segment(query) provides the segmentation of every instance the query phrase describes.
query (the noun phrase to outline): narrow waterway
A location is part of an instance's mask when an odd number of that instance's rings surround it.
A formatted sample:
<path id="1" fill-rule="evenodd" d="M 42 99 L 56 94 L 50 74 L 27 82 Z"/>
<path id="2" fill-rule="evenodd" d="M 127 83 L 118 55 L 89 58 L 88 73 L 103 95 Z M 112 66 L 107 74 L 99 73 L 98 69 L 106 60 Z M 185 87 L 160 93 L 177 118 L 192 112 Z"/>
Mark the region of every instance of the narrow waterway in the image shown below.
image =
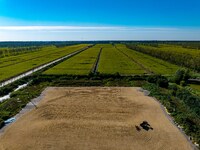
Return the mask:
<path id="1" fill-rule="evenodd" d="M 2 102 L 10 98 L 12 92 L 2 97 L 0 97 L 0 102 Z M 20 85 L 14 90 L 14 92 L 24 88 L 29 85 L 28 84 L 27 82 L 26 84 Z"/>

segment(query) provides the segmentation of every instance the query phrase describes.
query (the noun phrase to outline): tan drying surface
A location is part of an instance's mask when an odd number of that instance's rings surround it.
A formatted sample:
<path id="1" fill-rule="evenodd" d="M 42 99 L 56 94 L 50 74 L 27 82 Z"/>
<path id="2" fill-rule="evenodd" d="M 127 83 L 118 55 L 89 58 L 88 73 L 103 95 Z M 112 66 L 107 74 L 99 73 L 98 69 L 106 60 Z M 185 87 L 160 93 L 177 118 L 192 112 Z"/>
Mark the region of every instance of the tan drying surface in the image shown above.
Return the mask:
<path id="1" fill-rule="evenodd" d="M 93 88 L 86 87 L 82 88 L 49 88 L 40 104 L 38 105 L 38 109 L 35 109 L 20 118 L 16 123 L 12 124 L 0 138 L 0 149 L 11 150 L 29 150 L 33 149 L 38 150 L 159 150 L 163 150 L 167 149 L 172 150 L 188 150 L 192 149 L 186 139 L 180 132 L 167 118 L 163 112 L 158 102 L 149 97 L 145 96 L 135 88 Z M 141 124 L 146 119 L 153 129 L 148 131 L 145 130 L 137 131 L 135 126 Z"/>

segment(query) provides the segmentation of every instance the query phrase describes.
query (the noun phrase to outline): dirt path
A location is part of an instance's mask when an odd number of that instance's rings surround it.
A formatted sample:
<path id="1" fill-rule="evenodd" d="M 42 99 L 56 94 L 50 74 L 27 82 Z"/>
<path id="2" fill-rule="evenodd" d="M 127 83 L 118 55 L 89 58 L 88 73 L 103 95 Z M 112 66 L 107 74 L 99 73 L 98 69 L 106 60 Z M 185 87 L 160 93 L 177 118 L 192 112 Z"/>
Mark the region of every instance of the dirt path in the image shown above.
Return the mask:
<path id="1" fill-rule="evenodd" d="M 102 51 L 103 48 L 101 48 L 98 55 L 96 60 L 94 64 L 91 72 L 95 74 L 95 72 L 96 74 L 98 70 L 98 66 L 99 64 L 100 58 Z"/>
<path id="2" fill-rule="evenodd" d="M 146 96 L 136 88 L 104 88 L 96 87 L 72 88 L 48 88 L 43 99 L 38 106 L 38 109 L 35 109 L 25 115 L 16 122 L 6 129 L 5 133 L 0 138 L 0 149 L 19 150 L 35 149 L 50 150 L 58 149 L 61 150 L 138 150 L 188 150 L 192 149 L 188 141 L 181 133 L 168 119 L 163 112 L 159 103 L 152 98 Z M 153 129 L 145 130 L 139 125 L 144 121 L 147 121 Z M 140 129 L 136 128 L 137 125 Z"/>

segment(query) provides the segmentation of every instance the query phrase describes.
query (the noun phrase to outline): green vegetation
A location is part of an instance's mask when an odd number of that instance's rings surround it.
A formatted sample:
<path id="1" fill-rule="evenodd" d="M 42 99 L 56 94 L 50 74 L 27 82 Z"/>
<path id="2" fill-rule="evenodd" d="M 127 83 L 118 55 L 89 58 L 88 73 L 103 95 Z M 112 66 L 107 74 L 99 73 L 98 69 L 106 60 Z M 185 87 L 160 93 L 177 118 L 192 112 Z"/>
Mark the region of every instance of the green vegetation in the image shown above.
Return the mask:
<path id="1" fill-rule="evenodd" d="M 70 46 L 61 48 L 57 48 L 53 46 L 40 48 L 42 49 L 41 50 L 32 52 L 33 53 L 28 53 L 20 55 L 7 57 L 3 58 L 0 59 L 0 81 L 1 81 L 5 80 L 22 73 L 46 63 L 67 55 L 78 50 L 87 46 L 89 46 L 85 44 L 81 44 L 81 45 Z"/>
<path id="2" fill-rule="evenodd" d="M 13 56 L 19 55 L 22 54 L 31 52 L 36 51 L 41 49 L 41 47 L 19 47 L 17 48 L 0 48 L 0 58 L 4 57 Z"/>
<path id="3" fill-rule="evenodd" d="M 183 86 L 187 85 L 188 79 L 191 77 L 190 72 L 189 70 L 182 69 L 178 69 L 175 74 L 174 79 L 174 81 L 175 83 L 180 85 L 181 84 Z"/>
<path id="4" fill-rule="evenodd" d="M 158 84 L 160 80 L 164 80 L 162 76 L 157 76 L 156 78 L 154 77 L 149 77 L 148 81 L 151 81 L 151 83 L 144 84 L 142 87 L 147 90 L 150 91 L 150 96 L 156 97 L 167 109 L 170 114 L 174 118 L 176 123 L 177 123 L 182 127 L 186 134 L 192 137 L 194 142 L 195 141 L 200 144 L 200 97 L 196 95 L 195 95 L 188 90 L 187 87 L 180 86 L 175 83 L 169 83 L 169 87 L 162 88 L 162 86 Z"/>
<path id="5" fill-rule="evenodd" d="M 187 89 L 187 90 L 194 94 L 198 96 L 200 96 L 200 85 L 194 84 L 190 84 L 186 87 Z"/>
<path id="6" fill-rule="evenodd" d="M 122 75 L 129 75 L 152 74 L 157 74 L 170 75 L 174 73 L 178 68 L 178 66 L 169 63 L 160 59 L 155 58 L 151 56 L 126 48 L 126 46 L 122 44 L 99 44 L 95 46 L 95 47 L 67 60 L 53 68 L 45 72 L 45 74 L 53 74 L 86 75 L 90 73 L 93 67 L 98 55 L 101 48 L 102 48 L 102 51 L 97 69 L 98 72 L 102 74 L 114 74 L 118 73 Z M 34 49 L 37 47 L 32 47 L 33 49 L 31 52 L 31 47 L 27 51 L 27 47 L 20 48 L 22 47 L 15 48 L 19 50 L 23 49 L 21 53 L 10 52 L 5 55 L 6 57 L 0 59 L 0 81 L 5 80 L 46 63 L 73 52 L 84 47 L 88 46 L 88 44 L 81 44 L 79 45 L 64 47 L 61 44 L 59 47 L 51 46 L 40 47 L 40 49 Z"/>
<path id="7" fill-rule="evenodd" d="M 19 42 L 12 41 L 8 42 L 8 41 L 6 42 L 0 42 L 0 48 L 16 48 L 31 47 L 39 47 L 50 46 L 63 47 L 72 45 L 81 44 L 93 44 L 98 42 L 87 42 L 81 41 L 83 42 L 79 41 L 39 41 Z"/>
<path id="8" fill-rule="evenodd" d="M 170 62 L 177 65 L 186 67 L 190 69 L 192 69 L 196 71 L 200 71 L 200 51 L 196 49 L 183 48 L 183 47 L 178 45 L 160 44 L 153 44 L 155 45 L 149 44 L 127 44 L 128 48 L 150 55 Z"/>
<path id="9" fill-rule="evenodd" d="M 4 96 L 14 91 L 14 89 L 18 88 L 19 85 L 22 85 L 27 83 L 30 82 L 31 79 L 29 77 L 25 77 L 21 79 L 16 81 L 15 82 L 4 87 L 1 87 L 0 90 L 0 97 Z"/>
<path id="10" fill-rule="evenodd" d="M 12 94 L 10 99 L 5 101 L 1 103 L 0 104 L 0 120 L 4 120 L 8 119 L 16 114 L 24 107 L 25 107 L 28 102 L 30 102 L 30 100 L 39 96 L 42 91 L 47 86 L 45 86 L 46 84 L 45 83 L 35 86 L 36 85 L 31 85 L 24 89 L 19 91 L 15 92 Z"/>
<path id="11" fill-rule="evenodd" d="M 178 42 L 172 43 L 170 44 L 177 45 L 184 47 L 182 48 L 186 48 L 200 50 L 200 42 L 196 41 L 192 41 L 188 42 Z M 171 43 L 167 43 L 169 44 Z"/>
<path id="12" fill-rule="evenodd" d="M 199 91 L 200 93 L 200 85 L 192 84 L 190 84 L 190 88 L 191 87 L 194 89 Z"/>
<path id="13" fill-rule="evenodd" d="M 102 51 L 100 58 L 99 66 L 97 71 L 103 74 L 113 74 L 118 73 L 122 75 L 140 74 L 144 74 L 147 73 L 142 67 L 133 61 L 116 49 L 116 47 L 110 44 L 111 45 L 106 44 L 108 45 L 102 45 L 103 48 Z"/>
<path id="14" fill-rule="evenodd" d="M 145 69 L 151 73 L 158 74 L 170 75 L 174 74 L 174 73 L 179 67 L 177 66 L 162 60 L 139 52 L 126 48 L 126 46 L 121 44 L 118 44 L 115 46 L 129 57 L 139 64 Z"/>
<path id="15" fill-rule="evenodd" d="M 73 57 L 72 57 L 69 59 L 48 70 L 44 72 L 44 74 L 48 74 L 55 75 L 53 74 L 60 75 L 66 74 L 71 75 L 88 75 L 91 71 L 94 65 L 98 55 L 102 46 L 103 45 L 95 45 L 95 46 Z"/>

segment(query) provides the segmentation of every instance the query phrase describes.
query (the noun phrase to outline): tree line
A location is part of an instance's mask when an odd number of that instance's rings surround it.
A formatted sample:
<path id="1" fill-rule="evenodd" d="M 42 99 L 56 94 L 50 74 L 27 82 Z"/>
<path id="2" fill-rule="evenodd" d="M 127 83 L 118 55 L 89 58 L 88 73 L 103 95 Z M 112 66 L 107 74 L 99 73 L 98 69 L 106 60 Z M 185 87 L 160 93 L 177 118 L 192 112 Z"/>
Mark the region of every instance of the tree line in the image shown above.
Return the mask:
<path id="1" fill-rule="evenodd" d="M 30 52 L 34 51 L 39 50 L 42 48 L 40 47 L 19 47 L 17 48 L 6 48 L 0 49 L 0 58 L 3 57 L 16 55 Z"/>
<path id="2" fill-rule="evenodd" d="M 178 47 L 178 49 L 176 46 L 172 47 L 173 46 L 163 48 L 159 46 L 155 45 L 153 46 L 137 44 L 127 44 L 127 47 L 134 50 L 150 55 L 157 58 L 162 59 L 169 62 L 180 66 L 189 68 L 199 72 L 200 70 L 200 51 L 198 50 L 182 49 Z"/>

